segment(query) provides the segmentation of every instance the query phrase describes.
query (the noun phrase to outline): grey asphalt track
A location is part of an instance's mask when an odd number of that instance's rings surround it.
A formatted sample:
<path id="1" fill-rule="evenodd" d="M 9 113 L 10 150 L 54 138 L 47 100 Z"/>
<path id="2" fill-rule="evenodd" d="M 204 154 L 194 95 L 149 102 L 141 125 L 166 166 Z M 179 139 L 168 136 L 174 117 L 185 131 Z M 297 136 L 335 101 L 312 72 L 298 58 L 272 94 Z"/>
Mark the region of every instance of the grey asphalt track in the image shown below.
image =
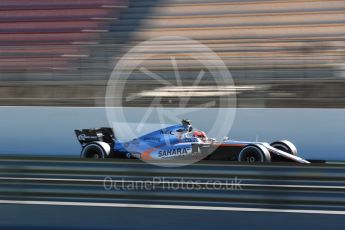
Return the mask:
<path id="1" fill-rule="evenodd" d="M 0 158 L 0 229 L 158 229 L 250 229 L 279 230 L 298 229 L 343 229 L 345 222 L 345 166 L 341 164 L 314 164 L 310 165 L 282 164 L 245 164 L 217 162 L 213 163 L 203 162 L 196 164 L 177 168 L 155 166 L 133 160 L 111 160 L 97 161 L 74 159 L 31 158 Z M 155 189 L 148 189 L 139 187 L 128 189 L 128 185 L 144 182 L 155 183 Z M 105 190 L 103 179 L 110 176 L 118 189 Z M 239 187 L 223 189 L 227 181 L 233 182 L 235 178 Z M 176 189 L 166 188 L 171 182 L 175 183 Z M 212 188 L 216 183 L 217 189 Z"/>
<path id="2" fill-rule="evenodd" d="M 157 230 L 163 229 L 167 230 L 184 229 L 194 230 L 207 229 L 234 229 L 239 230 L 244 229 L 287 230 L 306 229 L 321 230 L 330 228 L 335 229 L 343 229 L 345 222 L 344 216 L 336 215 L 307 214 L 291 213 L 250 212 L 226 211 L 189 210 L 171 209 L 122 208 L 96 207 L 61 206 L 39 205 L 0 205 L 0 211 L 1 215 L 0 220 L 0 225 L 1 229 L 74 229 L 82 229 L 86 230 L 91 229 L 130 229 L 134 230 L 138 229 Z"/>

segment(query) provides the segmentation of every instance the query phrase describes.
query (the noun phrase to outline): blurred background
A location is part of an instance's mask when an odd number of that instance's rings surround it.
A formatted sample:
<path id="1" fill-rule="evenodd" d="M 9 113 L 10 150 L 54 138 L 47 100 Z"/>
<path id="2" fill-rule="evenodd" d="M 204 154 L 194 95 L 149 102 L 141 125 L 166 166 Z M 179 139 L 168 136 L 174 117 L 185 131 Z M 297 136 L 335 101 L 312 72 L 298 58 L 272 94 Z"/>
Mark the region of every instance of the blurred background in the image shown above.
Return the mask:
<path id="1" fill-rule="evenodd" d="M 143 41 L 159 36 L 181 36 L 193 39 L 209 47 L 224 61 L 234 80 L 236 90 L 238 107 L 294 107 L 345 108 L 345 1 L 339 0 L 322 1 L 310 0 L 267 1 L 252 0 L 72 0 L 0 0 L 0 105 L 99 106 L 104 106 L 106 85 L 116 63 L 133 47 Z M 169 41 L 166 49 L 145 62 L 146 68 L 157 73 L 164 79 L 171 82 L 176 81 L 170 55 L 174 54 L 183 83 L 189 85 L 198 74 L 201 69 L 182 52 L 174 53 L 174 41 Z M 146 106 L 151 104 L 153 95 L 146 92 L 162 92 L 161 83 L 147 77 L 144 73 L 137 71 L 127 80 L 124 92 L 128 95 L 142 95 L 126 105 L 131 106 Z M 200 102 L 204 99 L 199 91 L 212 90 L 214 82 L 205 78 L 190 96 L 196 96 Z M 169 99 L 171 105 L 184 94 L 170 92 L 180 92 L 181 88 L 163 89 L 168 93 L 160 95 Z M 140 58 L 140 54 L 133 57 Z"/>

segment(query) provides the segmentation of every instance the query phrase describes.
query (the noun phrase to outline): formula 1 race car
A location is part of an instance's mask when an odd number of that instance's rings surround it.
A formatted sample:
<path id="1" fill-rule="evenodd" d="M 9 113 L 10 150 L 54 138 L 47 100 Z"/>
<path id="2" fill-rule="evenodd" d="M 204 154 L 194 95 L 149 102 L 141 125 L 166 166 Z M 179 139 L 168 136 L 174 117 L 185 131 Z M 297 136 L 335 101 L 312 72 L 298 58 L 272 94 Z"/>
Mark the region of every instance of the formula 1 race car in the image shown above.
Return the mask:
<path id="1" fill-rule="evenodd" d="M 112 128 L 104 128 L 75 130 L 75 133 L 82 147 L 81 158 L 137 158 L 137 159 L 158 161 L 165 160 L 181 160 L 195 158 L 202 160 L 220 160 L 246 162 L 252 163 L 255 162 L 288 162 L 309 163 L 309 162 L 297 156 L 297 149 L 291 142 L 284 140 L 274 142 L 270 144 L 263 142 L 236 141 L 225 138 L 223 141 L 217 141 L 206 136 L 205 132 L 197 130 L 193 130 L 190 120 L 182 120 L 181 124 L 179 124 L 160 129 L 129 141 L 120 141 L 116 139 Z"/>

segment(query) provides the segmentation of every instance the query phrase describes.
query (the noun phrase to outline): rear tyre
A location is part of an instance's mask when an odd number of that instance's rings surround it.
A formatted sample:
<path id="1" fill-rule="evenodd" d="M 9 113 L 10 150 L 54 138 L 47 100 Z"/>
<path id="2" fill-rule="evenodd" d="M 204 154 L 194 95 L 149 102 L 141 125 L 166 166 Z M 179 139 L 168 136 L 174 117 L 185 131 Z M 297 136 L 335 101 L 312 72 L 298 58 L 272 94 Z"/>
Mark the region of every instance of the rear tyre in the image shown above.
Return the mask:
<path id="1" fill-rule="evenodd" d="M 81 152 L 81 158 L 97 159 L 101 159 L 105 158 L 109 155 L 110 151 L 110 147 L 107 143 L 101 142 L 100 143 L 96 142 L 93 142 L 89 144 L 85 145 Z"/>
<path id="2" fill-rule="evenodd" d="M 243 148 L 240 152 L 238 156 L 238 161 L 241 162 L 253 163 L 258 162 L 269 162 L 271 161 L 271 157 L 269 151 L 263 145 L 257 144 L 255 145 L 249 145 Z"/>
<path id="3" fill-rule="evenodd" d="M 283 151 L 292 155 L 297 156 L 298 154 L 297 148 L 296 148 L 294 144 L 289 141 L 285 140 L 280 140 L 282 141 L 277 141 L 270 144 L 271 146 L 275 148 Z"/>

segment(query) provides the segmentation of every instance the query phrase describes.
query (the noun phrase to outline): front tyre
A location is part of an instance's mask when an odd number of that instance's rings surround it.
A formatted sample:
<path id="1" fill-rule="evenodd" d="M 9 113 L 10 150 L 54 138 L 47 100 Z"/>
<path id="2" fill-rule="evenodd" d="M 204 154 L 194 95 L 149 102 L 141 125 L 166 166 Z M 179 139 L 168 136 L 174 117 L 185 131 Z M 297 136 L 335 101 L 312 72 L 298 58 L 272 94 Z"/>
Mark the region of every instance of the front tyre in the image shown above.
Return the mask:
<path id="1" fill-rule="evenodd" d="M 84 146 L 81 152 L 81 158 L 102 159 L 107 157 L 108 156 L 109 156 L 111 150 L 110 145 L 104 142 L 92 142 Z"/>
<path id="2" fill-rule="evenodd" d="M 276 141 L 270 144 L 273 147 L 279 150 L 283 151 L 292 155 L 297 156 L 298 154 L 297 148 L 296 148 L 294 144 L 289 141 L 285 140 L 280 140 L 282 141 Z"/>
<path id="3" fill-rule="evenodd" d="M 249 145 L 243 148 L 240 152 L 238 156 L 238 161 L 241 162 L 253 163 L 258 162 L 270 162 L 271 160 L 271 156 L 268 150 L 264 146 L 259 144 L 254 144 L 256 145 Z"/>

